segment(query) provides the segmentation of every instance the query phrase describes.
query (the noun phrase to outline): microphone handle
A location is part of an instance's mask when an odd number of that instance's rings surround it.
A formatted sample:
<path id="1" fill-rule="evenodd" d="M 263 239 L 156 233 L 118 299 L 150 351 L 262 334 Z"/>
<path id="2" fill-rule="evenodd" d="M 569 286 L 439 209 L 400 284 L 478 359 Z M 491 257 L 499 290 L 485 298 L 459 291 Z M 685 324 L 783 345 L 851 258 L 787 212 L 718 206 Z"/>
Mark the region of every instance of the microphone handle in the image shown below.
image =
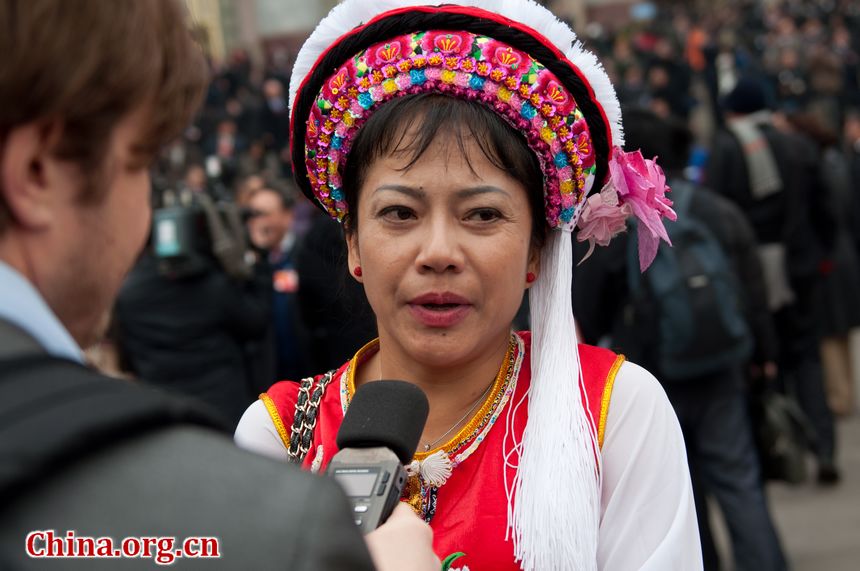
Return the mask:
<path id="1" fill-rule="evenodd" d="M 344 448 L 335 455 L 328 467 L 327 473 L 339 482 L 348 498 L 355 522 L 364 534 L 371 532 L 387 521 L 401 497 L 406 478 L 406 473 L 397 456 L 390 449 L 382 447 L 373 448 Z"/>

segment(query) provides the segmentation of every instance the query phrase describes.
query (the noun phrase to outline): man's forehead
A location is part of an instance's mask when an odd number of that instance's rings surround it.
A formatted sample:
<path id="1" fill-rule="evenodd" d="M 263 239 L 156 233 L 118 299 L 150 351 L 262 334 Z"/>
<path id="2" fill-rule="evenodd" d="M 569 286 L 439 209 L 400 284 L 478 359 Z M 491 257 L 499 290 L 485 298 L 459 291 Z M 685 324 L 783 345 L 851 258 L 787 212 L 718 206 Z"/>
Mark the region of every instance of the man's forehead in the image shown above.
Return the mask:
<path id="1" fill-rule="evenodd" d="M 260 189 L 251 196 L 250 201 L 252 206 L 260 209 L 273 210 L 279 210 L 284 209 L 282 199 L 276 191 L 269 189 Z"/>

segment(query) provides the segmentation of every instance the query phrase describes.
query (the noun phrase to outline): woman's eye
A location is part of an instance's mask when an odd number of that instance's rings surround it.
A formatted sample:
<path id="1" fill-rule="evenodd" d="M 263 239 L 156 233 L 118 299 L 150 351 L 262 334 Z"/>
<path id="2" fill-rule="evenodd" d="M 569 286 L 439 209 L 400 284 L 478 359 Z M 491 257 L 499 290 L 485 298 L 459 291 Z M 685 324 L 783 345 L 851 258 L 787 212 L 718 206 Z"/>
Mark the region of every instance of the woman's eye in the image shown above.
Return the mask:
<path id="1" fill-rule="evenodd" d="M 414 217 L 414 212 L 409 208 L 401 206 L 390 206 L 380 210 L 379 216 L 386 219 L 396 221 L 403 221 L 408 220 Z"/>
<path id="2" fill-rule="evenodd" d="M 489 208 L 483 208 L 472 211 L 467 215 L 467 219 L 482 222 L 490 222 L 502 218 L 501 213 L 495 209 Z"/>

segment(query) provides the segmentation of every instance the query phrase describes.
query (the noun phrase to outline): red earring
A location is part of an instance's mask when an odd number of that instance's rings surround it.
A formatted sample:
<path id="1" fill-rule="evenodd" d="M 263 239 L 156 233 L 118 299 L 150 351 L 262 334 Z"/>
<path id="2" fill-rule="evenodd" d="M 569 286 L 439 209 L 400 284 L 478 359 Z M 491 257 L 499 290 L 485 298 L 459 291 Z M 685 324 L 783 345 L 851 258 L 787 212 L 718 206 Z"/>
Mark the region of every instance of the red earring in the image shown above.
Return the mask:
<path id="1" fill-rule="evenodd" d="M 530 272 L 528 272 L 526 278 L 527 283 L 533 283 L 536 279 L 536 277 L 534 273 Z"/>
<path id="2" fill-rule="evenodd" d="M 361 277 L 362 275 L 362 270 L 361 266 L 357 266 L 354 268 L 354 272 L 353 272 L 356 277 Z"/>

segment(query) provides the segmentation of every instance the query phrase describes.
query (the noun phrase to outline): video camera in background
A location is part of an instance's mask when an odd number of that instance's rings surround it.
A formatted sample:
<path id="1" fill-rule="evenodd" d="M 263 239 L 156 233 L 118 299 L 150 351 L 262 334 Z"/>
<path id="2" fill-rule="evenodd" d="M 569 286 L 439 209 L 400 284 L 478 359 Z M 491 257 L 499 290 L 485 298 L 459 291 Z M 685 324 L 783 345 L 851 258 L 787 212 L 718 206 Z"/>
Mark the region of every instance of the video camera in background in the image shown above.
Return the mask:
<path id="1" fill-rule="evenodd" d="M 253 274 L 254 256 L 250 254 L 244 222 L 254 214 L 233 203 L 225 202 L 216 203 L 207 193 L 182 192 L 178 194 L 169 190 L 161 193 L 164 206 L 153 211 L 152 233 L 151 240 L 155 256 L 159 262 L 159 271 L 170 279 L 179 279 L 204 273 L 212 268 L 213 262 L 218 263 L 228 275 L 237 280 L 249 280 Z"/>

